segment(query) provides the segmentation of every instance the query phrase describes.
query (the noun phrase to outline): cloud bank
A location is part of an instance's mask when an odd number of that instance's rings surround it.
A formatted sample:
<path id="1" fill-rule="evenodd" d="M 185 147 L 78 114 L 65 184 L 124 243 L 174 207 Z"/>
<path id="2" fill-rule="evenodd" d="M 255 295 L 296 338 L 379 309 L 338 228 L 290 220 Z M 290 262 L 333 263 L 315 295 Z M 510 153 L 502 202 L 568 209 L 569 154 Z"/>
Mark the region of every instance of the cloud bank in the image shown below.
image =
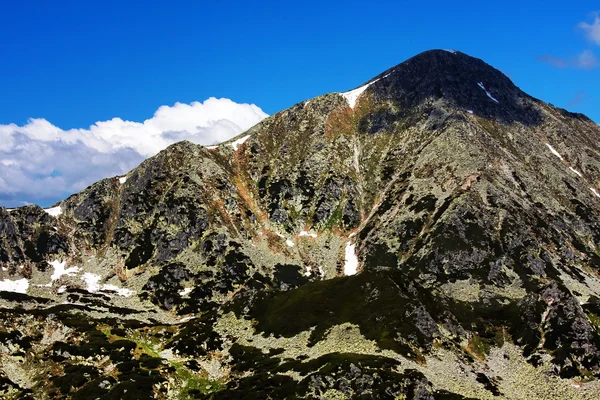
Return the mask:
<path id="1" fill-rule="evenodd" d="M 593 13 L 594 20 L 592 23 L 582 22 L 578 23 L 578 28 L 582 30 L 588 39 L 598 45 L 600 45 L 600 13 L 596 12 L 597 13 Z"/>
<path id="2" fill-rule="evenodd" d="M 239 104 L 227 99 L 210 98 L 202 102 L 194 102 L 190 104 L 177 103 L 173 106 L 161 106 L 155 113 L 153 117 L 142 122 L 125 121 L 119 118 L 97 122 L 87 129 L 64 130 L 43 119 L 31 119 L 23 127 L 15 124 L 0 125 L 0 205 L 10 207 L 31 203 L 48 205 L 82 189 L 102 178 L 123 174 L 135 167 L 142 161 L 178 141 L 185 140 L 204 145 L 215 144 L 226 140 L 246 130 L 268 116 L 257 105 Z"/>

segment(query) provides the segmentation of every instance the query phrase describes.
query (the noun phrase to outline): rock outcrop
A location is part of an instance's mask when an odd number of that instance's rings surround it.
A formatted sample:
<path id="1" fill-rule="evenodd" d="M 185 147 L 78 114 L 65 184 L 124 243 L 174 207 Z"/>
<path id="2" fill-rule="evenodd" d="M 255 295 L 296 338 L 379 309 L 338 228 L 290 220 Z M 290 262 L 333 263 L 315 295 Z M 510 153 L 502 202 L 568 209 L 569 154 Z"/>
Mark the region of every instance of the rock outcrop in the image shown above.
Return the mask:
<path id="1" fill-rule="evenodd" d="M 458 52 L 428 51 L 388 70 L 351 92 L 321 95 L 273 115 L 236 138 L 213 149 L 181 141 L 149 159 L 123 177 L 105 179 L 47 210 L 32 206 L 0 211 L 0 297 L 4 307 L 0 327 L 0 392 L 6 398 L 375 398 L 454 399 L 491 397 L 597 399 L 600 392 L 600 127 L 584 116 L 553 107 L 522 92 L 505 75 L 480 60 Z M 358 271 L 347 267 L 356 258 Z"/>

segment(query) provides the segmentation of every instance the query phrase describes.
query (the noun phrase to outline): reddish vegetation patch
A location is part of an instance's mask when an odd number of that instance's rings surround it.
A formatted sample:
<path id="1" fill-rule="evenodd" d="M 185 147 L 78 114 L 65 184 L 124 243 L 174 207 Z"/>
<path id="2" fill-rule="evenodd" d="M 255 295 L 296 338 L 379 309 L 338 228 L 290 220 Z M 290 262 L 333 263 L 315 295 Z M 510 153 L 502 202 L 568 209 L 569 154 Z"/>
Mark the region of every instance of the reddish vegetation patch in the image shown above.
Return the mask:
<path id="1" fill-rule="evenodd" d="M 474 182 L 476 182 L 478 178 L 478 174 L 471 174 L 471 175 L 467 177 L 465 181 L 461 187 L 462 190 L 466 190 L 470 189 L 470 188 Z"/>
<path id="2" fill-rule="evenodd" d="M 331 112 L 328 117 L 325 123 L 325 135 L 330 141 L 334 140 L 336 136 L 343 132 L 349 132 L 353 130 L 353 110 L 348 107 L 335 111 Z"/>

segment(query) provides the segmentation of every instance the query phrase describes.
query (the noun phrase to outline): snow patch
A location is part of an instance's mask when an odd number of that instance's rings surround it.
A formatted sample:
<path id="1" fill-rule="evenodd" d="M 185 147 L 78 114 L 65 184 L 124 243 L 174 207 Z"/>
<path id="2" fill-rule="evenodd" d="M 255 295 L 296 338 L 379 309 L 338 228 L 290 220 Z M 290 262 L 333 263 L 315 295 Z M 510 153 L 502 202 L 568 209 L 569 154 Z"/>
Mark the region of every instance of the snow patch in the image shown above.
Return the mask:
<path id="1" fill-rule="evenodd" d="M 468 110 L 466 111 L 470 114 L 473 114 L 474 113 L 473 110 Z"/>
<path id="2" fill-rule="evenodd" d="M 298 236 L 302 237 L 309 236 L 313 238 L 317 238 L 317 234 L 315 233 L 310 233 L 304 230 L 300 232 Z"/>
<path id="3" fill-rule="evenodd" d="M 0 282 L 0 291 L 4 291 L 18 293 L 26 294 L 29 286 L 29 281 L 25 278 L 18 280 L 12 280 L 6 279 Z"/>
<path id="4" fill-rule="evenodd" d="M 191 294 L 192 288 L 188 287 L 186 288 L 184 288 L 181 292 L 180 290 L 179 295 L 183 297 L 184 296 L 188 295 L 190 292 Z"/>
<path id="5" fill-rule="evenodd" d="M 119 178 L 119 182 L 120 184 L 124 184 L 127 180 L 127 176 L 124 176 Z"/>
<path id="6" fill-rule="evenodd" d="M 217 145 L 213 145 L 211 146 L 207 146 L 206 149 L 211 150 L 217 149 L 218 147 Z"/>
<path id="7" fill-rule="evenodd" d="M 352 242 L 347 242 L 345 249 L 345 258 L 344 271 L 345 275 L 354 275 L 357 273 L 358 263 L 358 259 L 355 252 L 355 246 L 357 245 L 350 243 Z"/>
<path id="8" fill-rule="evenodd" d="M 444 51 L 454 54 L 458 53 L 457 52 L 456 50 L 448 49 L 443 49 Z"/>
<path id="9" fill-rule="evenodd" d="M 61 262 L 57 260 L 48 263 L 54 268 L 54 272 L 51 276 L 51 280 L 54 281 L 58 280 L 61 276 L 65 275 L 69 276 L 73 276 L 79 272 L 79 268 L 76 266 L 65 269 L 66 261 Z"/>
<path id="10" fill-rule="evenodd" d="M 583 177 L 581 173 L 575 169 L 571 167 L 569 167 L 569 169 L 580 177 Z"/>
<path id="11" fill-rule="evenodd" d="M 250 138 L 250 135 L 247 135 L 243 137 L 239 139 L 238 139 L 231 143 L 232 148 L 233 146 L 234 151 L 237 151 L 240 145 L 242 144 Z"/>
<path id="12" fill-rule="evenodd" d="M 97 292 L 100 288 L 98 284 L 100 280 L 100 276 L 90 273 L 85 273 L 82 277 L 83 281 L 86 283 L 87 287 L 87 291 L 92 293 Z"/>
<path id="13" fill-rule="evenodd" d="M 114 285 L 108 284 L 106 284 L 101 286 L 101 290 L 104 291 L 115 292 L 118 296 L 129 297 L 136 292 L 126 288 L 121 288 Z"/>
<path id="14" fill-rule="evenodd" d="M 65 292 L 67 288 L 66 286 L 60 286 L 57 291 L 57 293 L 61 294 Z"/>
<path id="15" fill-rule="evenodd" d="M 114 292 L 118 295 L 126 297 L 129 297 L 135 292 L 126 288 L 120 288 L 114 285 L 106 284 L 100 285 L 99 282 L 101 278 L 100 276 L 92 273 L 86 273 L 82 276 L 82 280 L 87 283 L 87 292 L 94 293 L 100 291 L 107 291 Z"/>
<path id="16" fill-rule="evenodd" d="M 307 278 L 308 277 L 310 276 L 312 271 L 311 270 L 311 269 L 307 264 L 306 269 L 304 274 Z"/>
<path id="17" fill-rule="evenodd" d="M 478 86 L 485 91 L 487 96 L 494 101 L 494 102 L 499 103 L 499 101 L 491 95 L 491 94 L 484 86 L 482 82 L 480 82 L 479 81 Z"/>
<path id="18" fill-rule="evenodd" d="M 600 198 L 600 195 L 594 188 L 590 187 L 590 189 L 596 196 Z"/>
<path id="19" fill-rule="evenodd" d="M 340 93 L 346 100 L 351 109 L 354 109 L 357 100 L 362 93 L 371 85 L 378 81 L 379 79 L 377 79 L 358 88 L 347 92 Z M 384 79 L 390 75 L 390 73 L 380 78 L 380 79 Z"/>
<path id="20" fill-rule="evenodd" d="M 545 143 L 548 148 L 549 148 L 551 152 L 561 160 L 564 160 L 560 153 L 557 152 L 549 143 Z"/>
<path id="21" fill-rule="evenodd" d="M 49 209 L 44 209 L 45 212 L 54 217 L 57 217 L 62 214 L 62 210 L 61 206 L 55 206 L 57 207 L 47 208 Z"/>
<path id="22" fill-rule="evenodd" d="M 294 242 L 292 240 L 288 239 L 286 239 L 286 244 L 288 247 L 292 247 L 294 246 Z"/>

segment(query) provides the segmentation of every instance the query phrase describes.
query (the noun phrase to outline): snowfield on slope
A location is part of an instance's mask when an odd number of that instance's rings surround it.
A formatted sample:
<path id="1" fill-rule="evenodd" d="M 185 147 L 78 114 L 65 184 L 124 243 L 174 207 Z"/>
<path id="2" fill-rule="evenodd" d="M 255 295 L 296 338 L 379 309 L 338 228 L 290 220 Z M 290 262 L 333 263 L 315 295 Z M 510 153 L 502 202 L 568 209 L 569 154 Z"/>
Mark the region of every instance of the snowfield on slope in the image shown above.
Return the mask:
<path id="1" fill-rule="evenodd" d="M 66 261 L 61 262 L 57 260 L 48 263 L 54 268 L 54 272 L 51 276 L 51 280 L 54 281 L 58 280 L 62 275 L 72 276 L 76 275 L 79 270 L 80 269 L 76 266 L 65 269 Z"/>
<path id="2" fill-rule="evenodd" d="M 49 209 L 44 209 L 45 212 L 54 217 L 57 217 L 62 214 L 62 210 L 61 206 L 55 206 L 57 207 L 47 208 Z"/>
<path id="3" fill-rule="evenodd" d="M 344 271 L 345 275 L 354 275 L 357 273 L 358 265 L 358 259 L 355 252 L 355 246 L 357 245 L 350 243 L 352 242 L 347 242 L 345 249 L 345 256 Z"/>
<path id="4" fill-rule="evenodd" d="M 25 278 L 18 280 L 14 280 L 6 279 L 0 282 L 0 291 L 4 291 L 17 293 L 26 294 L 29 286 L 29 281 Z"/>
<path id="5" fill-rule="evenodd" d="M 346 100 L 350 108 L 354 109 L 356 102 L 359 97 L 368 87 L 382 79 L 386 78 L 391 74 L 389 73 L 379 79 L 374 80 L 360 87 L 347 92 L 340 93 Z"/>
<path id="6" fill-rule="evenodd" d="M 238 139 L 231 143 L 232 148 L 233 146 L 234 151 L 237 151 L 240 145 L 246 142 L 250 137 L 250 135 L 247 135 L 243 137 L 239 139 Z"/>

